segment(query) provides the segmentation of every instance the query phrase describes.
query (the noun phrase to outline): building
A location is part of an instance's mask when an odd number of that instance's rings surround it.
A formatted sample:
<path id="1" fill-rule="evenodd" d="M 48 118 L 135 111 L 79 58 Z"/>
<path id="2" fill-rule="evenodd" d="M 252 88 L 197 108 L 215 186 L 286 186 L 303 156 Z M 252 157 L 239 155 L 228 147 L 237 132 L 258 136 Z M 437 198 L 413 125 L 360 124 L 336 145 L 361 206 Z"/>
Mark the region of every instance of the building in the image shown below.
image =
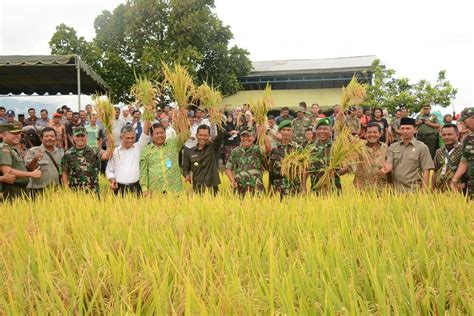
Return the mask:
<path id="1" fill-rule="evenodd" d="M 261 97 L 262 91 L 268 82 L 272 87 L 272 95 L 275 101 L 275 107 L 287 106 L 293 108 L 297 107 L 299 102 L 305 101 L 309 107 L 312 103 L 317 103 L 322 107 L 329 107 L 340 103 L 342 95 L 342 87 L 347 85 L 355 73 L 360 82 L 371 83 L 372 79 L 371 65 L 377 56 L 356 56 L 339 58 L 292 60 L 270 61 L 261 61 L 253 62 L 253 69 L 249 75 L 240 79 L 243 89 L 237 93 L 224 98 L 223 103 L 233 107 L 237 107 Z"/>

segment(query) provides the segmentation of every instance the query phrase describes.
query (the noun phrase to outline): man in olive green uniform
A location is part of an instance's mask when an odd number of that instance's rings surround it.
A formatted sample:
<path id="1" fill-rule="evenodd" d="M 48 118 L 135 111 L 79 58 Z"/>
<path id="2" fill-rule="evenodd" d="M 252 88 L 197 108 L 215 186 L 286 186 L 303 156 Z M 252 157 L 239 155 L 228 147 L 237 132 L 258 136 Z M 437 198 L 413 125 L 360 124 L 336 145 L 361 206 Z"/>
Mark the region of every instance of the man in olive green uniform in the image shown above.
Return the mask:
<path id="1" fill-rule="evenodd" d="M 434 164 L 427 146 L 423 143 L 413 138 L 416 131 L 415 124 L 415 120 L 411 118 L 402 118 L 400 128 L 402 141 L 392 144 L 388 150 L 387 161 L 381 171 L 387 174 L 392 171 L 394 188 L 398 191 L 405 192 L 415 192 L 420 189 L 426 192 L 429 182 L 429 171 L 434 168 Z"/>
<path id="2" fill-rule="evenodd" d="M 441 126 L 438 121 L 436 115 L 430 114 L 431 107 L 428 105 L 423 107 L 420 116 L 419 114 L 416 121 L 417 133 L 417 140 L 422 142 L 428 146 L 430 153 L 431 158 L 433 159 L 435 155 L 436 151 L 438 147 L 438 140 L 437 136 L 438 130 Z"/>
<path id="3" fill-rule="evenodd" d="M 297 143 L 298 145 L 302 146 L 305 141 L 305 134 L 306 130 L 310 125 L 311 127 L 311 121 L 309 118 L 305 116 L 305 109 L 300 107 L 297 112 L 297 117 L 291 122 L 292 126 L 293 134 L 293 141 Z"/>
<path id="4" fill-rule="evenodd" d="M 21 127 L 17 124 L 6 124 L 1 126 L 1 130 L 3 133 L 3 146 L 1 149 L 1 157 L 0 164 L 3 175 L 11 174 L 16 177 L 15 183 L 4 183 L 2 187 L 3 193 L 3 197 L 6 199 L 10 199 L 21 196 L 22 194 L 26 193 L 26 188 L 30 177 L 35 178 L 41 177 L 41 171 L 38 169 L 28 172 L 23 159 L 19 154 L 16 148 L 21 139 Z"/>
<path id="5" fill-rule="evenodd" d="M 311 151 L 311 160 L 309 173 L 311 181 L 311 190 L 316 192 L 320 190 L 317 186 L 319 181 L 323 175 L 323 169 L 329 164 L 332 141 L 332 121 L 328 118 L 322 118 L 317 122 L 316 129 L 316 133 L 317 141 L 314 143 L 307 146 Z M 335 174 L 334 185 L 333 189 L 339 192 L 342 188 L 340 178 L 338 174 Z"/>
<path id="6" fill-rule="evenodd" d="M 270 191 L 274 193 L 279 193 L 281 198 L 287 195 L 297 194 L 303 190 L 300 179 L 291 180 L 281 174 L 281 162 L 288 154 L 295 151 L 302 150 L 302 147 L 295 142 L 291 140 L 293 136 L 293 133 L 291 128 L 292 122 L 286 119 L 279 124 L 278 128 L 282 138 L 281 142 L 274 147 L 272 149 L 269 155 L 269 167 Z"/>
<path id="7" fill-rule="evenodd" d="M 254 142 L 256 137 L 255 130 L 251 127 L 244 126 L 242 129 L 240 134 L 241 144 L 233 150 L 226 165 L 226 174 L 230 181 L 233 188 L 242 196 L 248 193 L 252 194 L 264 192 L 263 173 L 265 167 L 266 155 L 270 150 L 270 144 L 268 138 L 266 138 L 265 148 L 254 144 Z"/>
<path id="8" fill-rule="evenodd" d="M 472 199 L 474 195 L 474 107 L 470 107 L 465 109 L 462 113 L 459 121 L 464 123 L 465 126 L 470 130 L 470 134 L 464 139 L 463 146 L 461 162 L 460 163 L 455 174 L 452 179 L 451 187 L 457 190 L 459 181 L 462 176 L 467 173 L 467 184 L 466 182 L 467 190 L 467 195 Z"/>

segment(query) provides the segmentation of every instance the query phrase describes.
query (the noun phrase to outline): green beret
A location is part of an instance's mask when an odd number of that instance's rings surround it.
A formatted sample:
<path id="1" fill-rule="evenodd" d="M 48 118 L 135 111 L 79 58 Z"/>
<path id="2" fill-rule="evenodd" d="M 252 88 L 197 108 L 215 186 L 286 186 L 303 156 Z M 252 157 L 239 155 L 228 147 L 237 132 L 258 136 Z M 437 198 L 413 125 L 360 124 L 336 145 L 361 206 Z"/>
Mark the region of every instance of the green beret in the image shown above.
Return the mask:
<path id="1" fill-rule="evenodd" d="M 317 121 L 319 122 L 317 122 L 315 127 L 316 129 L 320 127 L 321 126 L 332 126 L 331 121 L 329 118 L 322 118 Z"/>
<path id="2" fill-rule="evenodd" d="M 462 122 L 467 118 L 473 115 L 474 115 L 474 107 L 469 107 L 471 108 L 465 108 L 461 113 L 461 115 L 458 121 Z"/>
<path id="3" fill-rule="evenodd" d="M 279 131 L 284 128 L 286 127 L 290 127 L 290 129 L 292 124 L 291 120 L 283 120 L 278 126 L 278 131 Z"/>
<path id="4" fill-rule="evenodd" d="M 83 135 L 87 135 L 87 131 L 85 127 L 80 126 L 78 127 L 73 128 L 73 136 Z"/>
<path id="5" fill-rule="evenodd" d="M 0 132 L 4 132 L 17 133 L 22 131 L 21 127 L 22 126 L 17 123 L 7 123 L 9 124 L 4 124 L 0 126 Z"/>

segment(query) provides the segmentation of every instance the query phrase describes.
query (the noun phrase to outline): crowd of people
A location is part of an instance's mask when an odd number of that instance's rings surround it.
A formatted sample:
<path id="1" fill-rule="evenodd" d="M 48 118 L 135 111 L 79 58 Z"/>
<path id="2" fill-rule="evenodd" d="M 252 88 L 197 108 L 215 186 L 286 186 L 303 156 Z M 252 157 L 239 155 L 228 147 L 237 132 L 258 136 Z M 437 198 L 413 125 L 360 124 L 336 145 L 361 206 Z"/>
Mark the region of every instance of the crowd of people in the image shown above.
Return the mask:
<path id="1" fill-rule="evenodd" d="M 226 111 L 218 124 L 211 123 L 206 112 L 196 107 L 188 112 L 190 130 L 178 132 L 173 128 L 174 109 L 170 106 L 157 107 L 154 120 L 142 120 L 140 109 L 129 106 L 115 108 L 115 117 L 111 134 L 107 133 L 91 105 L 78 112 L 73 112 L 66 104 L 51 115 L 43 108 L 37 118 L 35 108 L 30 108 L 26 118 L 0 106 L 0 183 L 4 200 L 27 194 L 35 197 L 48 187 L 57 186 L 99 194 L 99 176 L 101 172 L 107 177 L 111 189 L 117 194 L 129 193 L 146 196 L 184 191 L 184 181 L 191 183 L 195 193 L 209 190 L 215 194 L 219 192 L 220 172 L 224 171 L 237 194 L 277 194 L 281 196 L 306 193 L 308 177 L 310 192 L 319 193 L 318 182 L 331 159 L 331 147 L 338 134 L 335 126 L 341 124 L 349 128 L 352 135 L 365 141 L 364 153 L 369 157 L 333 173 L 333 190 L 341 191 L 340 175 L 354 173 L 354 186 L 359 189 L 381 190 L 390 187 L 399 192 L 462 190 L 471 198 L 474 187 L 474 108 L 466 108 L 455 123 L 452 115 L 445 115 L 442 122 L 431 113 L 431 106 L 424 106 L 417 115 L 402 107 L 391 115 L 384 109 L 368 109 L 354 106 L 342 111 L 338 104 L 325 114 L 316 103 L 309 108 L 301 101 L 293 118 L 288 107 L 283 107 L 277 116 L 268 115 L 268 122 L 264 127 L 257 124 L 248 105 Z M 282 162 L 288 154 L 306 148 L 310 151 L 311 158 L 310 166 L 302 178 L 289 178 L 282 174 Z M 263 178 L 264 171 L 269 171 L 269 186 L 265 188 Z M 258 135 L 266 135 L 264 139 L 257 140 Z"/>

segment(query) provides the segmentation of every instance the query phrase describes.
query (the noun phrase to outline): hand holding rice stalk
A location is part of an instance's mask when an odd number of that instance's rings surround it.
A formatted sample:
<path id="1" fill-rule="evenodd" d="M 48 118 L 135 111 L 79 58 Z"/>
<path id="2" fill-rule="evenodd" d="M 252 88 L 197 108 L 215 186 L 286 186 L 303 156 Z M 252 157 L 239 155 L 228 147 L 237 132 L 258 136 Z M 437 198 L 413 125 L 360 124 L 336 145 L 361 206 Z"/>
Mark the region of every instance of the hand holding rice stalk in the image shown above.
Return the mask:
<path id="1" fill-rule="evenodd" d="M 200 108 L 203 110 L 207 109 L 209 113 L 210 118 L 210 122 L 218 126 L 222 127 L 223 123 L 222 116 L 222 108 L 218 106 L 222 99 L 222 94 L 217 90 L 213 87 L 208 85 L 206 81 L 203 84 L 196 88 L 196 99 L 198 99 L 200 103 Z"/>
<path id="2" fill-rule="evenodd" d="M 115 112 L 114 108 L 111 104 L 107 96 L 94 95 L 92 98 L 95 105 L 95 109 L 97 113 L 98 120 L 101 122 L 105 129 L 107 136 L 112 134 L 113 123 L 115 120 Z M 112 144 L 108 145 L 113 147 L 113 140 L 111 137 Z"/>
<path id="3" fill-rule="evenodd" d="M 350 165 L 356 163 L 360 163 L 359 157 L 366 155 L 364 141 L 356 137 L 352 136 L 350 128 L 344 127 L 343 126 L 331 147 L 327 165 L 321 170 L 323 173 L 317 184 L 317 188 L 328 189 L 334 188 L 335 184 L 335 174 L 340 170 L 346 168 Z"/>
<path id="4" fill-rule="evenodd" d="M 254 115 L 254 119 L 257 125 L 263 127 L 259 129 L 258 137 L 258 141 L 261 146 L 265 145 L 266 134 L 267 116 L 268 109 L 274 105 L 274 101 L 271 94 L 271 86 L 267 83 L 264 93 L 263 98 L 259 99 L 255 102 L 250 102 L 250 108 Z"/>
<path id="5" fill-rule="evenodd" d="M 156 102 L 156 98 L 159 93 L 158 88 L 153 85 L 153 83 L 144 76 L 136 77 L 136 83 L 132 86 L 131 90 L 131 94 L 134 95 L 137 106 L 143 105 L 144 109 L 143 117 L 145 121 L 153 121 L 155 114 Z"/>
<path id="6" fill-rule="evenodd" d="M 186 68 L 178 64 L 172 68 L 164 63 L 162 69 L 165 78 L 161 85 L 166 89 L 168 89 L 172 92 L 172 97 L 177 104 L 177 109 L 173 113 L 173 126 L 179 135 L 180 134 L 189 133 L 190 127 L 190 123 L 187 115 L 188 105 L 194 103 L 195 91 L 195 86 L 192 78 L 189 74 Z"/>
<path id="7" fill-rule="evenodd" d="M 296 150 L 288 154 L 282 159 L 281 166 L 281 174 L 286 177 L 291 181 L 298 179 L 302 182 L 304 181 L 306 173 L 308 172 L 311 160 L 311 149 L 305 148 L 301 150 Z"/>

